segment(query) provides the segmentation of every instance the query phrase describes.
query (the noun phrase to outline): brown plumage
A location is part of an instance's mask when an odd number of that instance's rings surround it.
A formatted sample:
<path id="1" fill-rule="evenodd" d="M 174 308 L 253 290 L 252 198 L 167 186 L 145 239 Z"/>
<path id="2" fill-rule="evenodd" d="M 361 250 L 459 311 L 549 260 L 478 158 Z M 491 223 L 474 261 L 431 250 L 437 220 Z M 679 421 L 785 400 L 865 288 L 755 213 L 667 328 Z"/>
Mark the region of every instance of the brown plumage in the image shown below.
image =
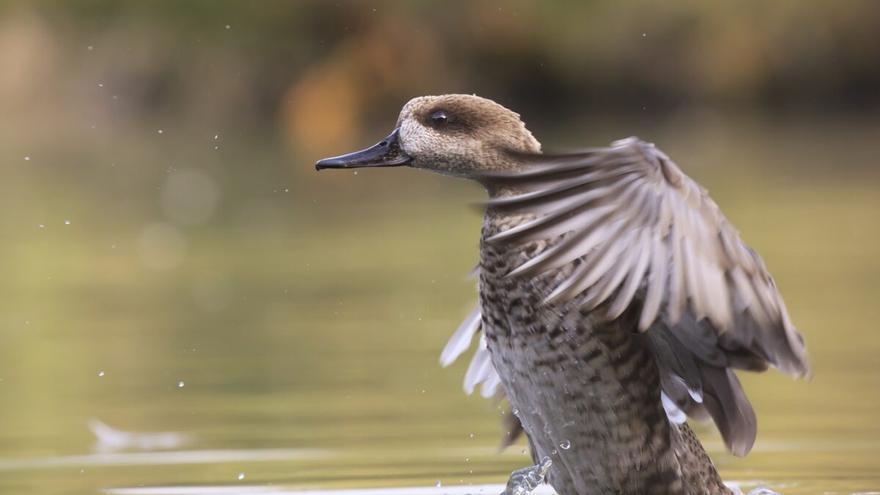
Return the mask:
<path id="1" fill-rule="evenodd" d="M 562 154 L 545 154 L 516 114 L 489 100 L 463 94 L 412 99 L 402 110 L 395 132 L 371 149 L 318 162 L 318 168 L 407 165 L 476 180 L 490 192 L 481 236 L 478 306 L 455 333 L 440 358 L 446 366 L 463 353 L 479 332 L 479 343 L 464 381 L 469 394 L 480 384 L 483 396 L 505 395 L 516 415 L 506 440 L 513 441 L 520 426 L 527 435 L 535 460 L 548 456 L 553 460 L 548 479 L 560 495 L 604 493 L 728 493 L 715 469 L 683 417 L 712 418 L 731 453 L 745 456 L 756 437 L 756 418 L 733 370 L 761 371 L 771 366 L 798 377 L 809 373 L 803 340 L 791 323 L 782 300 L 762 260 L 742 240 L 704 190 L 652 145 L 631 137 L 603 147 Z"/>

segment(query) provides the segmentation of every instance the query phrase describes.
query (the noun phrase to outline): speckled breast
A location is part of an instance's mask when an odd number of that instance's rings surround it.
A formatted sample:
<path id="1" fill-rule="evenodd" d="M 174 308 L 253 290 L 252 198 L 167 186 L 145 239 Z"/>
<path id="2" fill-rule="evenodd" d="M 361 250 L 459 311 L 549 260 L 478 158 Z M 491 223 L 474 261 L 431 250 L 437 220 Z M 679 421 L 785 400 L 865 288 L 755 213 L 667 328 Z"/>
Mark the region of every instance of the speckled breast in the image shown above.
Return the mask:
<path id="1" fill-rule="evenodd" d="M 484 330 L 493 363 L 500 376 L 509 400 L 531 442 L 536 460 L 548 455 L 554 463 L 548 479 L 560 495 L 608 493 L 683 493 L 680 467 L 672 448 L 672 434 L 659 398 L 660 388 L 656 365 L 638 335 L 633 314 L 626 313 L 613 322 L 604 322 L 599 318 L 601 307 L 591 312 L 583 310 L 578 299 L 562 305 L 549 305 L 542 302 L 552 288 L 573 269 L 576 263 L 532 278 L 506 276 L 512 269 L 551 245 L 546 242 L 536 242 L 506 249 L 482 241 L 481 246 L 480 275 L 480 298 Z M 483 225 L 483 238 L 521 222 L 524 218 L 496 216 L 489 212 Z"/>

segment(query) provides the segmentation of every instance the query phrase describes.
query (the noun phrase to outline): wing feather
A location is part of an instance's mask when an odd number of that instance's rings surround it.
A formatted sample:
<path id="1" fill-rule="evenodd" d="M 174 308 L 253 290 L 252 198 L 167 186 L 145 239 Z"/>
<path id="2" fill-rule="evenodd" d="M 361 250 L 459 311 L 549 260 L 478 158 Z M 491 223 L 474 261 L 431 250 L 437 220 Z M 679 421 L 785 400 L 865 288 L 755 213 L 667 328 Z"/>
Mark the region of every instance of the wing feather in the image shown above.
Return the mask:
<path id="1" fill-rule="evenodd" d="M 630 304 L 642 281 L 651 259 L 651 234 L 647 229 L 643 229 L 640 234 L 639 244 L 636 249 L 637 257 L 632 270 L 625 271 L 626 281 L 608 311 L 607 315 L 609 319 L 615 319 L 620 316 L 623 312 Z"/>
<path id="2" fill-rule="evenodd" d="M 441 353 L 440 362 L 442 367 L 447 367 L 453 363 L 456 359 L 470 347 L 473 337 L 479 330 L 481 326 L 481 310 L 477 307 L 471 311 L 449 340 Z"/>
<path id="3" fill-rule="evenodd" d="M 669 258 L 667 245 L 655 232 L 655 237 L 652 243 L 650 270 L 648 277 L 646 295 L 642 307 L 639 323 L 639 330 L 644 331 L 653 323 L 658 315 L 664 294 L 668 276 L 668 262 Z"/>
<path id="4" fill-rule="evenodd" d="M 495 372 L 491 362 L 490 355 L 486 346 L 485 340 L 482 335 L 477 349 L 466 372 L 463 385 L 464 390 L 468 395 L 472 394 L 477 385 L 486 381 Z"/>

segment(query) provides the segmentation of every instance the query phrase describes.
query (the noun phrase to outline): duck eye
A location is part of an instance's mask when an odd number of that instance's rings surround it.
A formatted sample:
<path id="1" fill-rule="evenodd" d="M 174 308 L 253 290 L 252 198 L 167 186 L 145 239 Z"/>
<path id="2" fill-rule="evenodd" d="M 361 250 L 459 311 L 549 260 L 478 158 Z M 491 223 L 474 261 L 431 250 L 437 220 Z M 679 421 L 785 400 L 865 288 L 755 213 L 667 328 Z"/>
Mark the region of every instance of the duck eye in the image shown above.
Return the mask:
<path id="1" fill-rule="evenodd" d="M 448 119 L 447 113 L 443 110 L 439 110 L 432 113 L 430 117 L 431 122 L 435 125 L 442 125 L 447 123 Z"/>

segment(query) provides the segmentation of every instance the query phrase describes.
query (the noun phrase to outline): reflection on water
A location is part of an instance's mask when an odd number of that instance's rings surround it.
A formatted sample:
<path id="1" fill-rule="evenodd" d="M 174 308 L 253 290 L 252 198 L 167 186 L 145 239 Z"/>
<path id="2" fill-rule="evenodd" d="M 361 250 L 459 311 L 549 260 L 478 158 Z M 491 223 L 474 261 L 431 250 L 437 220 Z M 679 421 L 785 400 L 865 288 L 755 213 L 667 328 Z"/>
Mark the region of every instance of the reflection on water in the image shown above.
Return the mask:
<path id="1" fill-rule="evenodd" d="M 0 217 L 4 254 L 0 261 L 0 402 L 0 493 L 81 494 L 290 493 L 339 494 L 497 493 L 511 472 L 531 464 L 521 444 L 498 454 L 500 410 L 488 400 L 463 395 L 460 386 L 467 359 L 444 370 L 436 362 L 445 341 L 473 304 L 474 288 L 466 274 L 475 264 L 479 217 L 465 205 L 481 196 L 468 184 L 403 170 L 328 177 L 289 171 L 290 158 L 261 158 L 261 169 L 245 168 L 231 179 L 199 169 L 173 180 L 163 177 L 165 164 L 137 161 L 91 172 L 101 186 L 89 194 L 52 179 L 57 169 L 0 168 L 0 181 L 10 185 Z M 880 346 L 875 323 L 880 320 L 880 228 L 877 172 L 832 161 L 856 153 L 876 158 L 876 135 L 852 135 L 845 127 L 802 135 L 773 128 L 773 140 L 747 133 L 726 140 L 693 130 L 657 138 L 679 163 L 706 185 L 746 238 L 765 258 L 808 345 L 816 374 L 811 382 L 794 382 L 775 372 L 743 379 L 760 419 L 755 450 L 744 460 L 726 455 L 716 432 L 707 427 L 698 429 L 726 480 L 739 480 L 746 491 L 763 484 L 787 495 L 865 493 L 880 489 Z M 128 175 L 143 173 L 158 166 L 157 179 L 131 190 Z M 259 146 L 242 143 L 233 166 L 263 152 Z M 168 191 L 197 189 L 198 198 L 170 201 Z M 86 428 L 90 418 L 100 418 L 111 427 L 92 426 L 100 441 Z M 609 136 L 631 135 L 632 129 L 608 129 Z M 128 195 L 145 194 L 134 207 Z M 388 186 L 389 172 L 403 178 Z"/>
<path id="2" fill-rule="evenodd" d="M 224 487 L 167 487 L 145 488 L 128 488 L 108 490 L 108 495 L 229 495 L 233 494 L 240 495 L 251 493 L 260 494 L 267 493 L 279 495 L 475 495 L 479 494 L 498 495 L 505 488 L 501 485 L 470 485 L 453 487 L 412 487 L 368 489 L 318 490 L 300 490 L 260 486 Z M 551 495 L 556 493 L 545 484 L 531 492 L 532 495 Z"/>
<path id="3" fill-rule="evenodd" d="M 166 487 L 144 488 L 127 488 L 106 490 L 109 495 L 241 495 L 252 493 L 256 494 L 295 495 L 477 495 L 481 494 L 492 495 L 497 495 L 505 489 L 503 485 L 469 485 L 467 486 L 435 487 L 413 487 L 366 489 L 316 490 L 300 490 L 277 487 L 255 486 L 227 487 Z M 552 495 L 556 493 L 547 485 L 543 485 L 530 492 L 533 495 Z"/>
<path id="4" fill-rule="evenodd" d="M 89 430 L 95 435 L 96 440 L 94 449 L 98 452 L 111 452 L 129 449 L 136 450 L 158 450 L 179 448 L 194 441 L 191 436 L 176 432 L 163 432 L 153 433 L 125 431 L 113 428 L 96 418 L 91 418 L 88 423 Z"/>
<path id="5" fill-rule="evenodd" d="M 244 450 L 215 449 L 205 450 L 158 452 L 106 453 L 23 459 L 0 459 L 0 471 L 35 470 L 63 467 L 147 466 L 154 465 L 213 464 L 277 461 L 288 461 L 327 458 L 328 454 L 320 450 L 298 449 L 260 449 Z"/>

